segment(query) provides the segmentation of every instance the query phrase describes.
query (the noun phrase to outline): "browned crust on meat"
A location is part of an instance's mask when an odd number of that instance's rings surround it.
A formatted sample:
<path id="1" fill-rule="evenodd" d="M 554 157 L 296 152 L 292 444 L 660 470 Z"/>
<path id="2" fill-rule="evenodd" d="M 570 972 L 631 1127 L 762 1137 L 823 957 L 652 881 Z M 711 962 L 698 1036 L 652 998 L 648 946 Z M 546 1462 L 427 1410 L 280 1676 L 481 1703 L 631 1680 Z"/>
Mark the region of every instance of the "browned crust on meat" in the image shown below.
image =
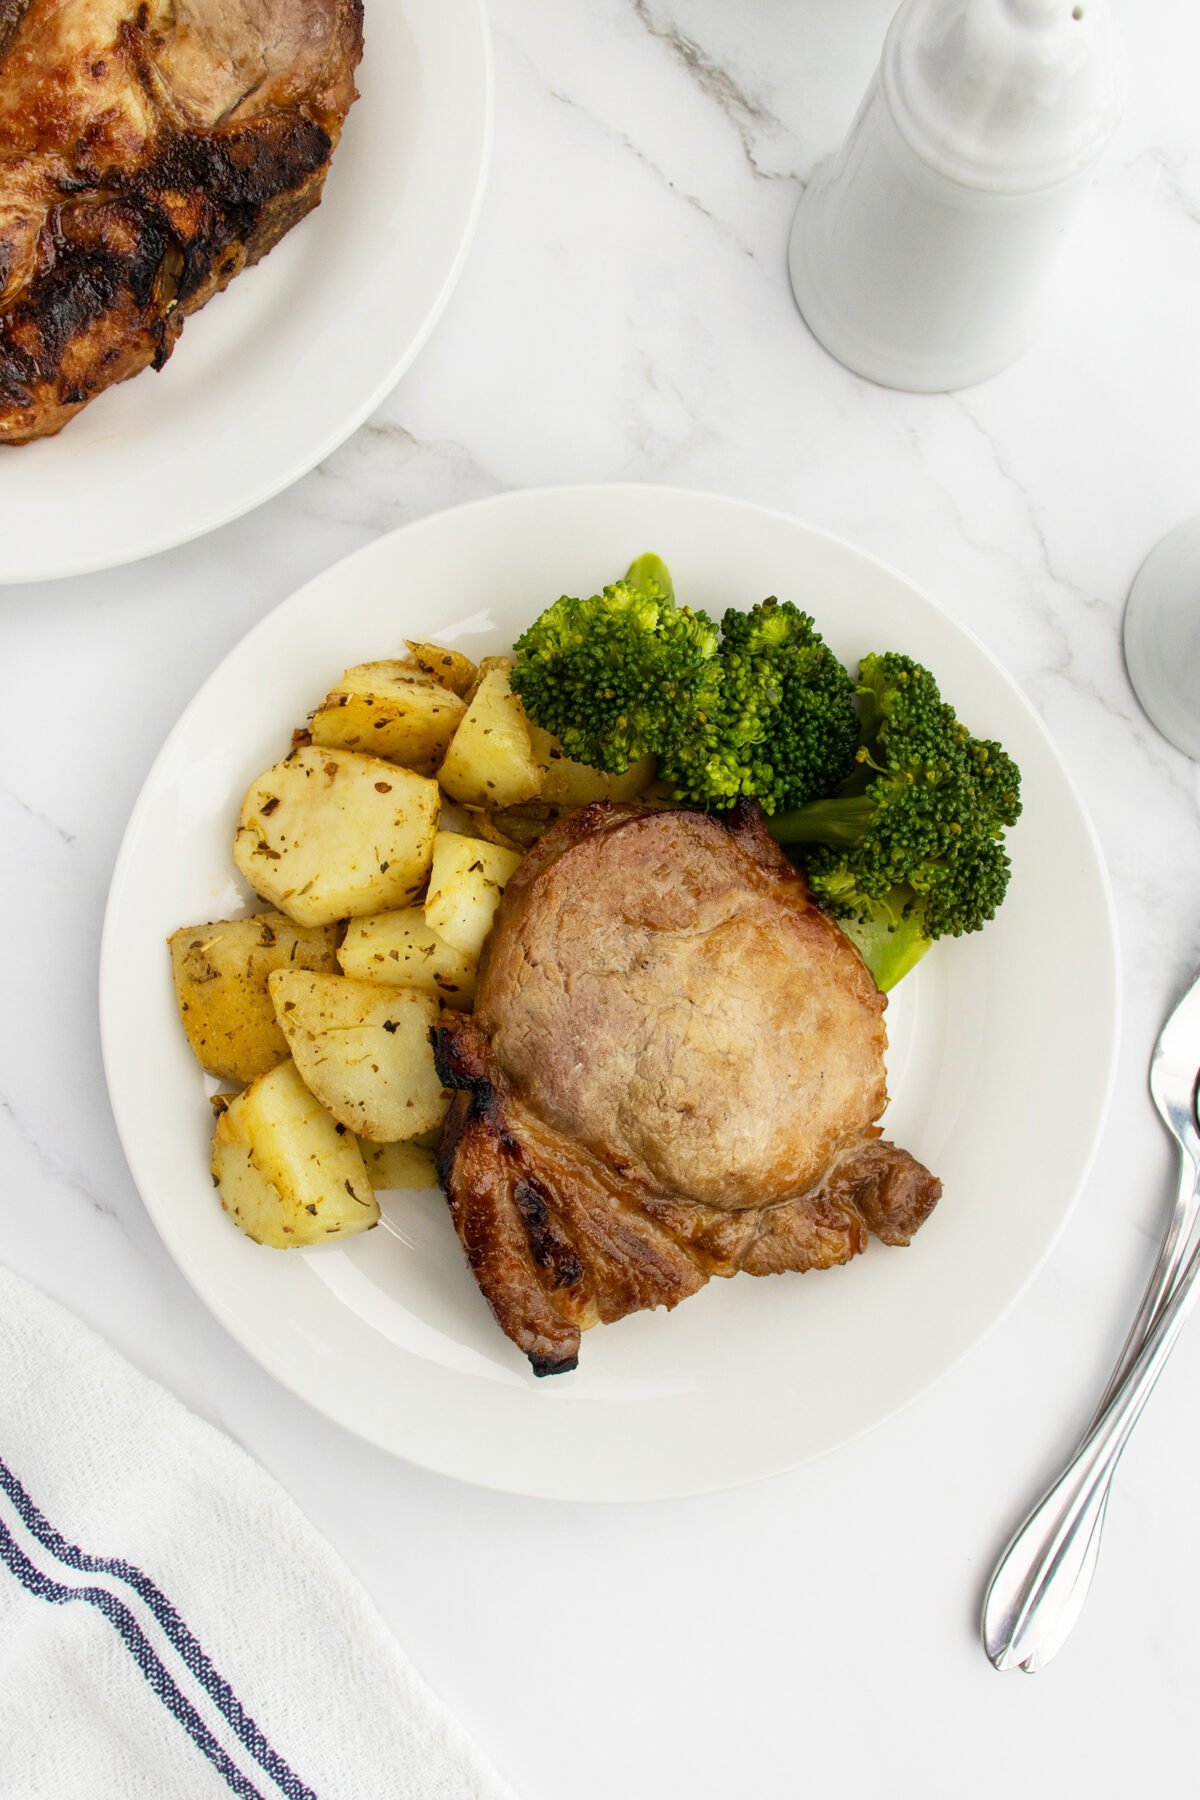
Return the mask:
<path id="1" fill-rule="evenodd" d="M 264 29 L 297 31 L 298 88 L 284 67 L 274 68 L 230 106 L 226 87 L 238 47 L 201 39 L 206 0 L 164 8 L 127 0 L 98 0 L 86 14 L 51 0 L 5 1 L 0 14 L 0 156 L 0 443 L 19 445 L 57 432 L 98 393 L 168 359 L 187 318 L 272 247 L 319 202 L 330 159 L 355 93 L 353 73 L 362 51 L 362 0 L 264 0 Z M 313 27 L 313 13 L 326 19 L 324 38 Z"/>
<path id="2" fill-rule="evenodd" d="M 870 1234 L 893 1246 L 907 1245 L 941 1196 L 941 1185 L 909 1153 L 880 1139 L 844 1152 L 812 1190 L 766 1208 L 727 1211 L 658 1193 L 637 1178 L 623 1177 L 585 1148 L 547 1131 L 528 1110 L 493 1086 L 486 1043 L 468 1015 L 434 1031 L 435 1056 L 441 1079 L 456 1092 L 445 1126 L 439 1156 L 439 1176 L 470 1267 L 502 1330 L 528 1357 L 537 1375 L 567 1372 L 577 1367 L 581 1332 L 597 1322 L 611 1323 L 635 1311 L 674 1306 L 714 1277 L 808 1272 L 840 1265 L 864 1251 Z"/>
<path id="3" fill-rule="evenodd" d="M 871 1078 L 871 1025 L 883 1005 L 848 941 L 811 903 L 805 886 L 754 815 L 743 808 L 724 822 L 680 814 L 684 838 L 676 842 L 668 817 L 633 806 L 584 808 L 547 832 L 511 878 L 480 976 L 476 1012 L 434 1030 L 435 1059 L 443 1082 L 456 1092 L 442 1141 L 439 1173 L 467 1258 L 498 1323 L 541 1375 L 575 1368 L 582 1329 L 639 1310 L 674 1306 L 715 1276 L 808 1271 L 846 1262 L 865 1248 L 870 1234 L 891 1245 L 907 1244 L 937 1203 L 941 1185 L 909 1153 L 882 1140 L 872 1122 L 885 1102 L 882 1084 L 847 1114 L 843 1134 L 824 1143 L 814 1179 L 788 1192 L 755 1198 L 740 1194 L 735 1180 L 712 1200 L 683 1183 L 663 1184 L 647 1157 L 634 1152 L 615 1123 L 605 1141 L 564 1127 L 561 1103 L 546 1104 L 555 1056 L 587 1060 L 587 1042 L 541 1043 L 542 1081 L 530 1081 L 521 1059 L 502 1054 L 507 1012 L 522 1006 L 524 963 L 514 962 L 514 940 L 526 962 L 538 960 L 541 926 L 580 899 L 577 891 L 554 881 L 554 871 L 577 847 L 620 840 L 620 870 L 630 879 L 612 900 L 635 934 L 658 903 L 658 890 L 639 891 L 640 845 L 623 834 L 647 826 L 672 852 L 706 842 L 740 887 L 762 882 L 761 901 L 784 934 L 795 915 L 804 930 L 796 952 L 821 980 L 826 954 L 835 956 Z M 707 906 L 713 897 L 698 856 L 684 877 L 693 881 L 690 905 Z M 662 929 L 679 924 L 680 895 L 662 887 Z M 604 867 L 604 848 L 586 864 L 589 881 Z M 560 973 L 569 986 L 573 964 Z"/>
<path id="4" fill-rule="evenodd" d="M 502 1329 L 527 1354 L 537 1374 L 559 1373 L 576 1367 L 580 1332 L 598 1321 L 611 1322 L 636 1310 L 674 1305 L 704 1285 L 707 1275 L 672 1235 L 638 1206 L 640 1194 L 600 1160 L 548 1132 L 509 1095 L 498 1093 L 490 1078 L 487 1044 L 469 1014 L 434 1030 L 435 1056 L 443 1084 L 457 1091 L 444 1129 L 439 1156 L 439 1175 L 470 1266 Z"/>

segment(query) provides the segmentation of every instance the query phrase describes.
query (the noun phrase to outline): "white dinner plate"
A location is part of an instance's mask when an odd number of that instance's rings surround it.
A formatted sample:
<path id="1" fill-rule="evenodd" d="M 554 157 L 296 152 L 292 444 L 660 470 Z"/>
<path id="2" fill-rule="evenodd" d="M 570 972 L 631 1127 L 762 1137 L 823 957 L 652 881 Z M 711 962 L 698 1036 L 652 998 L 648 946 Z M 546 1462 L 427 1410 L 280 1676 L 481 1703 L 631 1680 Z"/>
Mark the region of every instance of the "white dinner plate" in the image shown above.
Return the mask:
<path id="1" fill-rule="evenodd" d="M 884 1418 L 947 1370 L 1010 1306 L 1051 1249 L 1084 1179 L 1107 1104 L 1117 1039 L 1119 985 L 1112 904 L 1096 839 L 1049 737 L 1016 686 L 977 641 L 900 576 L 855 549 L 791 519 L 738 502 L 669 489 L 617 486 L 521 492 L 439 514 L 378 541 L 311 582 L 252 630 L 203 687 L 164 746 L 137 803 L 114 874 L 102 953 L 101 1014 L 106 1068 L 116 1119 L 136 1183 L 172 1256 L 217 1317 L 268 1370 L 335 1421 L 409 1460 L 484 1485 L 546 1497 L 607 1500 L 674 1496 L 735 1485 L 824 1453 Z M 871 650 L 902 649 L 928 664 L 973 730 L 1003 742 L 1023 768 L 1025 812 L 1011 838 L 1014 872 L 1007 904 L 984 934 L 938 945 L 892 997 L 888 1133 L 942 1177 L 945 1197 L 910 1249 L 871 1247 L 845 1269 L 713 1283 L 673 1313 L 643 1313 L 585 1334 L 578 1371 L 540 1381 L 495 1324 L 466 1267 L 440 1193 L 386 1197 L 384 1229 L 310 1253 L 257 1248 L 223 1214 L 210 1185 L 208 1086 L 179 1028 L 164 938 L 174 929 L 251 906 L 229 858 L 240 798 L 251 779 L 288 749 L 290 734 L 347 665 L 396 654 L 406 636 L 439 639 L 477 656 L 507 648 L 526 623 L 561 592 L 593 592 L 648 548 L 666 557 L 683 600 L 716 614 L 774 593 L 804 605 L 848 663 Z"/>
<path id="2" fill-rule="evenodd" d="M 361 94 L 334 155 L 321 206 L 189 322 L 162 373 L 147 372 L 101 395 L 54 438 L 0 450 L 0 584 L 63 577 L 126 563 L 190 540 L 253 509 L 307 472 L 363 422 L 413 360 L 435 323 L 458 277 L 479 211 L 491 135 L 492 93 L 490 50 L 483 0 L 366 0 L 365 53 L 357 78 Z"/>

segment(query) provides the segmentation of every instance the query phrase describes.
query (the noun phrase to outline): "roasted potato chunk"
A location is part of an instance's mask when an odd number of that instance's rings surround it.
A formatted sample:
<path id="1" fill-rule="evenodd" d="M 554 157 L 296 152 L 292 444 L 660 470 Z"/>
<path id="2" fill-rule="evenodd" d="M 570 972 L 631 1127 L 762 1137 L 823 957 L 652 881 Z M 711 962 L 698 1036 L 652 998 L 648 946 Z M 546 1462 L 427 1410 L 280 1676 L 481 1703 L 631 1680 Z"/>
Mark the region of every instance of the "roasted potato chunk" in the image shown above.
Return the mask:
<path id="1" fill-rule="evenodd" d="M 441 1010 L 435 998 L 411 988 L 389 988 L 340 976 L 278 971 L 269 980 L 276 1014 L 301 1078 L 337 1121 L 370 1141 L 388 1143 L 413 1139 L 441 1121 L 449 1101 L 436 1073 L 429 1033 Z"/>
<path id="2" fill-rule="evenodd" d="M 438 1184 L 435 1150 L 415 1143 L 375 1144 L 363 1139 L 360 1144 L 360 1151 L 373 1186 L 377 1190 L 393 1189 L 422 1190 L 435 1188 Z"/>
<path id="3" fill-rule="evenodd" d="M 439 807 L 438 787 L 432 780 L 378 758 L 313 744 L 299 747 L 252 784 L 244 800 L 234 847 L 234 862 L 254 890 L 301 925 L 313 926 L 410 904 L 422 891 L 428 874 Z"/>
<path id="4" fill-rule="evenodd" d="M 476 664 L 466 655 L 436 644 L 405 640 L 413 667 L 464 699 L 471 691 L 479 674 Z"/>
<path id="5" fill-rule="evenodd" d="M 487 675 L 498 671 L 509 677 L 516 664 L 512 657 L 503 655 L 494 655 L 483 657 L 477 667 L 473 681 L 463 696 L 469 706 L 474 699 L 482 682 Z"/>
<path id="6" fill-rule="evenodd" d="M 507 668 L 492 667 L 485 672 L 450 743 L 439 772 L 439 780 L 446 793 L 463 804 L 495 808 L 511 806 L 538 796 L 545 773 L 533 753 L 529 728 L 519 698 L 512 692 Z"/>
<path id="7" fill-rule="evenodd" d="M 337 955 L 342 972 L 353 979 L 416 988 L 462 1010 L 471 1007 L 475 985 L 475 960 L 452 946 L 430 929 L 421 906 L 351 920 Z"/>
<path id="8" fill-rule="evenodd" d="M 333 926 L 304 930 L 279 912 L 265 912 L 234 920 L 219 921 L 178 930 L 168 939 L 177 1000 L 185 1032 L 198 1060 L 208 1073 L 225 1080 L 248 1084 L 287 1058 L 286 1042 L 278 1026 L 266 981 L 274 969 L 290 967 L 313 971 L 337 972 L 337 929 Z"/>
<path id="9" fill-rule="evenodd" d="M 436 771 L 467 708 L 458 694 L 418 668 L 399 661 L 379 661 L 348 668 L 311 720 L 310 730 L 313 743 L 366 753 L 430 775 Z"/>
<path id="10" fill-rule="evenodd" d="M 530 721 L 529 730 L 533 752 L 544 772 L 538 800 L 567 808 L 576 808 L 595 802 L 619 802 L 639 797 L 656 777 L 656 759 L 652 756 L 644 757 L 620 775 L 610 775 L 567 757 L 558 738 Z"/>
<path id="11" fill-rule="evenodd" d="M 337 1127 L 300 1078 L 292 1062 L 286 1060 L 235 1097 L 216 1119 L 211 1169 L 225 1209 L 244 1232 L 256 1242 L 277 1248 L 309 1246 L 367 1230 L 379 1221 L 379 1208 L 355 1137 Z"/>
<path id="12" fill-rule="evenodd" d="M 505 884 L 522 859 L 518 853 L 495 844 L 440 830 L 436 837 L 428 893 L 424 910 L 425 921 L 433 932 L 472 960 L 477 960 L 492 924 Z"/>

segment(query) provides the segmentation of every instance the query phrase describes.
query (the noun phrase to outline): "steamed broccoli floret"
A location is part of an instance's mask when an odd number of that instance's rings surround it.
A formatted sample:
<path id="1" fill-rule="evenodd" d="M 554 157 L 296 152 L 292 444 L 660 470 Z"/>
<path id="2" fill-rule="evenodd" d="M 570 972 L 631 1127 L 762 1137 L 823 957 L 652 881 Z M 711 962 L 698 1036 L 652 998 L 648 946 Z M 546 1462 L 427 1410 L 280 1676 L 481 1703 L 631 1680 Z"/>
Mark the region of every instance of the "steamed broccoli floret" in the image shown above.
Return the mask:
<path id="1" fill-rule="evenodd" d="M 533 721 L 558 736 L 568 757 L 615 775 L 661 747 L 668 720 L 686 730 L 702 711 L 714 680 L 719 628 L 707 616 L 676 605 L 669 571 L 657 556 L 645 555 L 633 563 L 623 580 L 584 600 L 563 596 L 544 612 L 515 644 L 519 660 L 511 682 Z"/>
<path id="2" fill-rule="evenodd" d="M 998 744 L 973 738 L 941 696 L 933 676 L 907 656 L 887 654 L 864 657 L 859 674 L 861 737 L 856 769 L 835 797 L 817 801 L 773 819 L 771 829 L 781 844 L 798 847 L 814 894 L 855 936 L 881 988 L 893 986 L 935 939 L 976 931 L 992 918 L 1005 896 L 1011 869 L 1002 834 L 1020 814 L 1020 771 Z"/>
<path id="3" fill-rule="evenodd" d="M 853 768 L 859 729 L 850 677 L 817 632 L 811 617 L 790 603 L 769 598 L 745 613 L 730 608 L 723 618 L 719 658 L 719 682 L 698 731 L 686 720 L 674 721 L 660 753 L 660 773 L 671 784 L 675 798 L 703 806 L 727 807 L 743 796 L 756 799 L 768 814 L 832 792 Z"/>
<path id="4" fill-rule="evenodd" d="M 568 756 L 612 774 L 652 752 L 675 798 L 701 807 L 726 808 L 743 795 L 757 799 L 768 813 L 834 790 L 852 767 L 858 727 L 850 678 L 816 631 L 811 618 L 790 604 L 768 599 L 746 614 L 730 609 L 720 629 L 707 615 L 675 605 L 670 575 L 659 558 L 645 555 L 633 564 L 623 581 L 586 600 L 561 597 L 519 639 L 513 685 L 533 721 L 560 737 Z"/>

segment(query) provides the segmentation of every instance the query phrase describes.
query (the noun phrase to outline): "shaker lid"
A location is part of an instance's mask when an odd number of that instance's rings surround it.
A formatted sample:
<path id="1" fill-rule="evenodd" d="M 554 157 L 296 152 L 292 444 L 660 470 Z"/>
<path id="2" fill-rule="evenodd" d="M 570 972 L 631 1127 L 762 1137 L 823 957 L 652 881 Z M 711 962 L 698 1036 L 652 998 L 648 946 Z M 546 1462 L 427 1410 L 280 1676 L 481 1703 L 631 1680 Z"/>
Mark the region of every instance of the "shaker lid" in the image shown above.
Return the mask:
<path id="1" fill-rule="evenodd" d="M 1011 192 L 1028 191 L 1058 183 L 1085 167 L 1111 133 L 1120 114 L 1125 82 L 1118 38 L 1106 0 L 905 0 L 889 31 L 881 68 L 884 91 L 902 134 L 922 159 L 967 185 Z"/>

